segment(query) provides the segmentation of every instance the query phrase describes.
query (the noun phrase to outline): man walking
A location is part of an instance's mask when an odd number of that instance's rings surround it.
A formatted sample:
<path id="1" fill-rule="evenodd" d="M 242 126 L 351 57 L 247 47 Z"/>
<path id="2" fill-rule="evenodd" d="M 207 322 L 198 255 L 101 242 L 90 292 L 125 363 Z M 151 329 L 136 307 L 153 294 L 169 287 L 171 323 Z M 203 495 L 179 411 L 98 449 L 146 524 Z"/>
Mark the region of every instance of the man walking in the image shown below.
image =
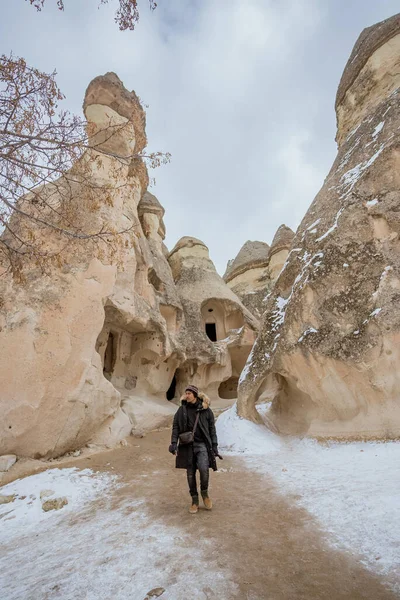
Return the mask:
<path id="1" fill-rule="evenodd" d="M 176 456 L 176 468 L 186 469 L 190 495 L 193 499 L 189 511 L 192 514 L 198 513 L 199 499 L 196 478 L 196 469 L 200 474 L 200 490 L 206 510 L 212 510 L 212 502 L 208 495 L 209 475 L 209 469 L 217 470 L 215 457 L 219 455 L 214 416 L 212 411 L 209 407 L 210 401 L 206 394 L 201 394 L 196 386 L 188 385 L 185 391 L 185 396 L 174 418 L 172 430 L 171 444 L 168 451 Z"/>

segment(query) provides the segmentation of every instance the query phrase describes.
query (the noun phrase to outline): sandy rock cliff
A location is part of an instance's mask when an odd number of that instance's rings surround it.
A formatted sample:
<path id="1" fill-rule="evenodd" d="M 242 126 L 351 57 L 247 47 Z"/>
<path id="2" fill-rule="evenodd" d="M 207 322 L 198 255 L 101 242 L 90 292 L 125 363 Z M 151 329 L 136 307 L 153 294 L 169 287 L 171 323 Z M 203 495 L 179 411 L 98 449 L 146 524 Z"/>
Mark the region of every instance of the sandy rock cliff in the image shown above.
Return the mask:
<path id="1" fill-rule="evenodd" d="M 180 367 L 176 374 L 176 383 L 179 390 L 183 390 L 187 382 L 191 381 L 212 397 L 236 398 L 238 378 L 245 364 L 248 355 L 254 342 L 259 323 L 246 308 L 218 274 L 210 258 L 208 249 L 202 241 L 192 237 L 183 237 L 176 245 L 169 255 L 168 259 L 183 308 L 185 320 L 185 326 L 180 333 L 180 342 L 186 351 L 186 360 Z"/>
<path id="2" fill-rule="evenodd" d="M 229 261 L 223 277 L 228 286 L 241 300 L 246 307 L 257 319 L 261 318 L 266 306 L 265 301 L 285 262 L 295 233 L 285 225 L 281 225 L 274 236 L 271 248 L 266 243 L 258 241 L 247 241 L 243 246 L 234 260 Z"/>
<path id="3" fill-rule="evenodd" d="M 25 281 L 16 281 L 10 276 L 0 279 L 0 416 L 0 454 L 50 458 L 78 448 L 88 443 L 111 446 L 136 430 L 141 431 L 160 425 L 176 411 L 176 405 L 168 401 L 178 397 L 186 384 L 193 379 L 216 396 L 222 383 L 228 382 L 220 393 L 236 395 L 238 377 L 253 343 L 258 324 L 216 273 L 204 246 L 200 243 L 203 255 L 187 271 L 189 243 L 178 244 L 170 257 L 165 246 L 164 210 L 155 196 L 147 192 L 148 178 L 146 167 L 137 155 L 146 146 L 145 115 L 135 93 L 127 91 L 114 72 L 93 79 L 86 92 L 84 106 L 90 140 L 90 148 L 79 164 L 52 186 L 44 187 L 43 194 L 51 194 L 54 206 L 66 200 L 59 195 L 74 181 L 73 194 L 67 197 L 76 210 L 84 230 L 95 232 L 101 230 L 123 232 L 114 243 L 93 241 L 84 246 L 72 240 L 64 252 L 62 264 L 51 264 L 44 275 L 33 263 L 25 266 Z M 61 242 L 51 230 L 38 227 L 35 233 L 47 247 L 57 249 Z M 215 309 L 215 342 L 211 342 L 206 331 L 210 307 Z M 25 226 L 14 217 L 14 228 Z M 199 273 L 204 265 L 207 273 Z"/>
<path id="4" fill-rule="evenodd" d="M 86 188 L 77 184 L 73 200 L 77 199 L 81 206 L 82 225 L 92 231 L 99 231 L 102 226 L 117 231 L 129 230 L 121 238 L 121 246 L 117 251 L 107 244 L 88 244 L 83 253 L 81 245 L 69 244 L 61 267 L 50 267 L 50 272 L 44 275 L 32 265 L 27 265 L 26 280 L 21 284 L 7 277 L 0 282 L 2 303 L 0 341 L 2 349 L 0 360 L 1 384 L 0 407 L 0 451 L 29 456 L 56 456 L 86 443 L 106 424 L 106 440 L 111 442 L 128 434 L 132 427 L 128 417 L 120 408 L 120 393 L 107 377 L 107 369 L 114 361 L 112 342 L 123 329 L 144 331 L 149 322 L 156 322 L 160 331 L 166 331 L 165 321 L 160 316 L 155 294 L 148 283 L 149 305 L 142 307 L 137 293 L 127 291 L 126 281 L 134 281 L 139 262 L 145 260 L 137 208 L 147 176 L 144 165 L 125 157 L 141 151 L 146 143 L 144 113 L 134 93 L 127 92 L 115 74 L 108 74 L 95 79 L 88 87 L 84 107 L 93 149 L 87 152 L 88 168 L 84 178 L 93 186 L 112 187 L 112 203 L 99 192 L 98 206 L 89 208 L 86 204 Z M 55 243 L 52 232 L 37 230 L 47 245 Z M 104 375 L 102 359 L 107 354 Z"/>
<path id="5" fill-rule="evenodd" d="M 263 242 L 255 241 L 247 241 L 243 246 L 234 260 L 228 262 L 227 268 L 223 277 L 229 288 L 238 296 L 249 311 L 259 319 L 262 315 L 266 306 L 263 302 L 267 292 L 271 286 L 270 276 L 268 268 L 269 260 L 269 245 Z"/>
<path id="6" fill-rule="evenodd" d="M 286 261 L 293 240 L 295 235 L 293 231 L 290 228 L 283 224 L 278 229 L 271 244 L 268 259 L 268 266 L 271 282 L 274 283 L 278 277 Z"/>
<path id="7" fill-rule="evenodd" d="M 399 99 L 400 77 L 400 14 L 363 31 L 357 42 L 342 77 L 336 100 L 338 155 L 324 184 L 304 218 L 292 243 L 290 253 L 267 302 L 262 328 L 241 378 L 238 401 L 238 414 L 259 421 L 255 405 L 261 400 L 273 401 L 267 416 L 270 427 L 283 433 L 342 438 L 363 437 L 393 438 L 400 435 L 400 374 L 399 367 L 400 315 L 398 308 L 400 285 L 400 171 L 399 152 L 400 108 Z"/>

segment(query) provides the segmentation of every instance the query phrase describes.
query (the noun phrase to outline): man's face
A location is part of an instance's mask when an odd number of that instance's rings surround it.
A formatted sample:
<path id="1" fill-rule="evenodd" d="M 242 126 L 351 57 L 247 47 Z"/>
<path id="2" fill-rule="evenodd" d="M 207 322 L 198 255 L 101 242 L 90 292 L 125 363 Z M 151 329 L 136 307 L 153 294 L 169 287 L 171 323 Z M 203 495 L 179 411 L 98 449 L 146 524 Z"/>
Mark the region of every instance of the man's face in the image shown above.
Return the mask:
<path id="1" fill-rule="evenodd" d="M 192 404 L 194 404 L 196 401 L 196 399 L 193 393 L 194 392 L 189 391 L 185 391 L 185 397 L 186 401 Z"/>

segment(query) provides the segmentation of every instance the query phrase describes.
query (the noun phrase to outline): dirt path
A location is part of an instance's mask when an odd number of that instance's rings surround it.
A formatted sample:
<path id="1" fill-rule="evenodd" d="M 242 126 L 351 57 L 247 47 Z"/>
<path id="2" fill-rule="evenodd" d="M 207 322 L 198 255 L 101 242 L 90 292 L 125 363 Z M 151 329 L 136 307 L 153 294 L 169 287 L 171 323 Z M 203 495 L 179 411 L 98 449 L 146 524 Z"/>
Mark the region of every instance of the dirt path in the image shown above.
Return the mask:
<path id="1" fill-rule="evenodd" d="M 393 600 L 397 597 L 387 588 L 382 580 L 364 568 L 350 553 L 337 551 L 328 545 L 324 532 L 319 530 L 313 518 L 304 510 L 296 506 L 294 497 L 280 495 L 268 478 L 248 470 L 241 458 L 227 457 L 220 463 L 221 473 L 211 473 L 211 495 L 215 505 L 212 512 L 201 510 L 194 516 L 187 512 L 190 498 L 186 486 L 185 472 L 174 468 L 174 458 L 168 454 L 169 430 L 151 433 L 142 439 L 131 439 L 128 447 L 86 458 L 72 464 L 81 468 L 89 467 L 95 470 L 110 470 L 120 476 L 127 484 L 115 493 L 112 507 L 116 510 L 127 504 L 127 499 L 145 501 L 147 511 L 159 522 L 182 529 L 193 539 L 207 540 L 208 558 L 204 568 L 228 569 L 238 592 L 229 597 L 250 600 L 298 600 L 303 599 L 356 600 L 360 599 L 381 600 Z M 204 591 L 205 597 L 231 600 L 214 595 L 211 587 Z M 190 555 L 187 562 L 197 559 Z"/>

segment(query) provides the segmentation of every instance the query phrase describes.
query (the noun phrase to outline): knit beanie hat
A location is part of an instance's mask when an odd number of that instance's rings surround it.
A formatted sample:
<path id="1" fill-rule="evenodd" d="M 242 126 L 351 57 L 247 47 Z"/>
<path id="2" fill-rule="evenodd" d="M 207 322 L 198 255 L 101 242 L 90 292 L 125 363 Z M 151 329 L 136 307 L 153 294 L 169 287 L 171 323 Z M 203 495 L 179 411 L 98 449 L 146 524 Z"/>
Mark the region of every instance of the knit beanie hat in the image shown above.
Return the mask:
<path id="1" fill-rule="evenodd" d="M 185 390 L 186 391 L 190 391 L 196 396 L 198 396 L 199 390 L 196 386 L 192 385 L 188 385 Z"/>

